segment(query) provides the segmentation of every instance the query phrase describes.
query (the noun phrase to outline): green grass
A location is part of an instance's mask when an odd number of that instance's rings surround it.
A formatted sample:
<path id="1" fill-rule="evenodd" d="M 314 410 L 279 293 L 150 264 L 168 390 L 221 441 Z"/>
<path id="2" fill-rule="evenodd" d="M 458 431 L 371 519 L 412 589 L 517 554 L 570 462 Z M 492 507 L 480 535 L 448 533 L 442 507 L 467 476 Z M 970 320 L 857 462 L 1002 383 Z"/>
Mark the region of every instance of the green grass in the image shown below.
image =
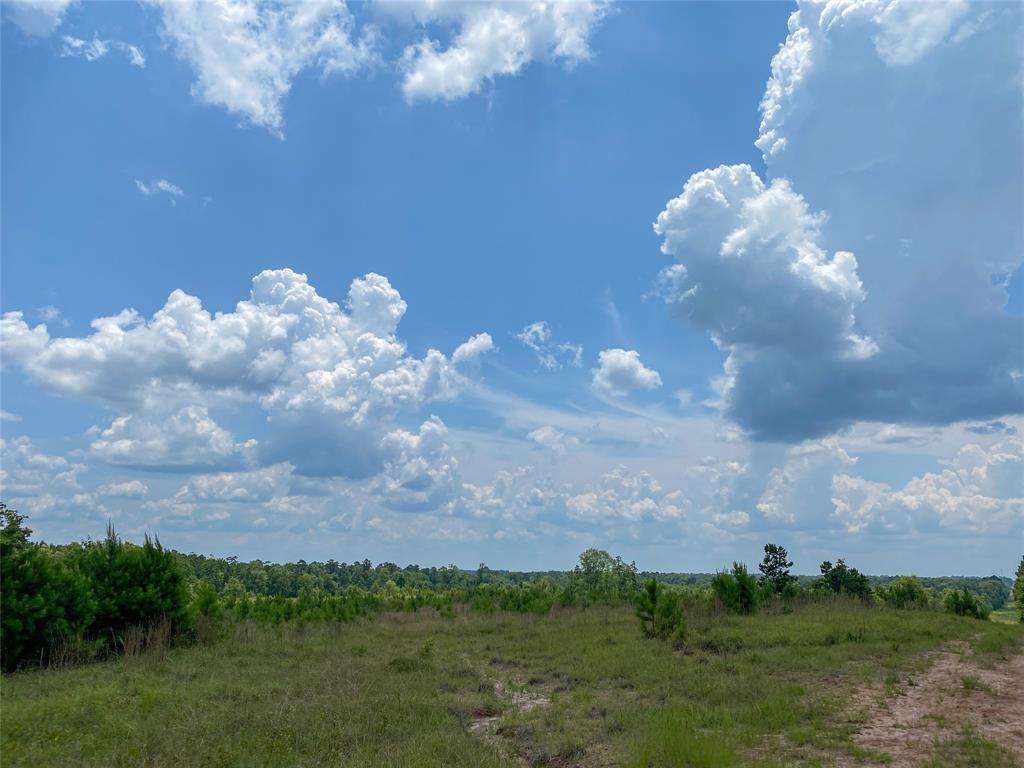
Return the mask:
<path id="1" fill-rule="evenodd" d="M 1016 624 L 1020 623 L 1019 613 L 1016 607 L 1011 604 L 1007 605 L 991 613 L 989 618 L 993 621 L 1001 623 Z"/>
<path id="2" fill-rule="evenodd" d="M 922 667 L 921 653 L 951 639 L 968 640 L 978 652 L 998 653 L 1021 641 L 1024 628 L 921 611 L 898 612 L 842 603 L 809 606 L 790 613 L 749 616 L 695 616 L 685 649 L 641 637 L 637 620 L 626 609 L 558 610 L 547 616 L 464 614 L 449 622 L 430 613 L 385 615 L 369 621 L 340 625 L 235 628 L 234 636 L 215 645 L 174 650 L 164 658 L 125 659 L 55 672 L 26 672 L 4 677 L 0 691 L 3 717 L 0 738 L 4 766 L 482 766 L 544 765 L 715 766 L 765 763 L 765 755 L 787 755 L 786 764 L 818 765 L 823 754 L 860 754 L 849 738 L 858 724 L 842 710 L 850 687 L 901 679 Z M 545 696 L 550 703 L 520 712 L 509 700 L 517 690 Z M 501 714 L 486 739 L 468 734 L 470 724 L 483 714 Z"/>
<path id="3" fill-rule="evenodd" d="M 965 729 L 958 737 L 936 744 L 934 757 L 922 764 L 922 768 L 1017 768 L 1017 763 L 1012 754 L 1005 748 L 981 736 L 972 729 Z"/>

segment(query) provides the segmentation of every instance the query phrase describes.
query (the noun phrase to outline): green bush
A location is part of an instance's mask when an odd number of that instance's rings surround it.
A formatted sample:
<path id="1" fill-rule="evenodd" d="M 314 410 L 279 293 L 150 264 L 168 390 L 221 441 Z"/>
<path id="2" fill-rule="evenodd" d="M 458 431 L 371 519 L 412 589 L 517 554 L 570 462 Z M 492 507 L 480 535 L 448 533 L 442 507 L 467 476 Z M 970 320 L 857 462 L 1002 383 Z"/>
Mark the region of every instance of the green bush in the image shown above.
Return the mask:
<path id="1" fill-rule="evenodd" d="M 988 619 L 990 612 L 989 608 L 966 589 L 950 591 L 946 596 L 945 603 L 947 612 L 979 619 Z"/>
<path id="2" fill-rule="evenodd" d="M 889 584 L 878 587 L 875 591 L 880 600 L 887 606 L 898 609 L 915 608 L 927 608 L 930 603 L 928 591 L 917 576 L 904 576 Z"/>
<path id="3" fill-rule="evenodd" d="M 834 566 L 830 561 L 823 562 L 820 567 L 822 577 L 814 586 L 820 591 L 831 592 L 835 594 L 842 594 L 867 600 L 871 598 L 871 590 L 868 577 L 854 568 L 847 566 L 843 559 L 839 559 Z"/>
<path id="4" fill-rule="evenodd" d="M 0 502 L 1 529 L 0 534 L 0 599 L 3 603 L 0 615 L 0 665 L 5 672 L 33 663 L 47 664 L 54 646 L 80 640 L 92 621 L 96 606 L 86 579 L 47 548 L 27 541 L 32 531 L 23 525 L 24 517 Z"/>
<path id="5" fill-rule="evenodd" d="M 165 620 L 170 621 L 174 632 L 180 632 L 188 628 L 188 593 L 184 577 L 173 554 L 147 535 L 141 547 L 120 540 L 109 525 L 105 541 L 84 544 L 74 552 L 73 558 L 89 583 L 96 602 L 96 610 L 91 632 L 115 648 L 121 642 L 130 627 L 149 627 Z"/>
<path id="6" fill-rule="evenodd" d="M 718 572 L 712 580 L 712 588 L 716 596 L 725 608 L 736 613 L 749 614 L 755 611 L 760 601 L 760 593 L 757 581 L 748 572 L 744 564 L 734 562 L 732 572 Z"/>
<path id="7" fill-rule="evenodd" d="M 687 628 L 680 594 L 674 590 L 667 589 L 652 578 L 645 583 L 643 588 L 635 597 L 637 615 L 640 620 L 643 633 L 648 637 L 663 639 L 671 639 L 678 644 L 685 639 Z"/>

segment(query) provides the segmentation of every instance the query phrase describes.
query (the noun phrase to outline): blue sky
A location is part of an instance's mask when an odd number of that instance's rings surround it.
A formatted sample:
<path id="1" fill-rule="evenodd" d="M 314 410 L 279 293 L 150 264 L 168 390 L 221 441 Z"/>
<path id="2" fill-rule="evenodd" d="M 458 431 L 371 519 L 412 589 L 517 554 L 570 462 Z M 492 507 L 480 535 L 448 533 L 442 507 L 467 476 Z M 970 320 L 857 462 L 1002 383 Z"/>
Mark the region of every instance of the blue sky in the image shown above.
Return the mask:
<path id="1" fill-rule="evenodd" d="M 3 10 L 3 496 L 49 541 L 99 535 L 108 517 L 130 538 L 152 530 L 174 548 L 270 559 L 374 559 L 527 568 L 567 567 L 584 546 L 604 546 L 652 569 L 711 570 L 737 559 L 755 560 L 765 540 L 786 544 L 803 571 L 841 555 L 870 572 L 989 573 L 1010 570 L 1024 543 L 1022 298 L 1020 12 L 1014 5 L 876 3 L 847 8 L 766 3 L 269 5 L 248 3 L 61 3 L 7 2 Z"/>

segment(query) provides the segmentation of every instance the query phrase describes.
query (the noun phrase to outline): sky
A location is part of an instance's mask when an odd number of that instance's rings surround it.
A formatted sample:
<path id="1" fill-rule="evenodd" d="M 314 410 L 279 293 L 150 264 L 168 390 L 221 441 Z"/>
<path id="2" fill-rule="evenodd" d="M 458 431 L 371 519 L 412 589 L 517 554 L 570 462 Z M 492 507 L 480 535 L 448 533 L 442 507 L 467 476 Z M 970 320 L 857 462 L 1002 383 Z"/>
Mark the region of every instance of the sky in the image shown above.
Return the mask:
<path id="1" fill-rule="evenodd" d="M 176 550 L 277 561 L 327 559 L 526 569 L 570 568 L 580 550 L 599 546 L 651 570 L 708 571 L 759 559 L 765 542 L 784 544 L 802 574 L 838 557 L 869 573 L 1010 575 L 1024 550 L 1024 107 L 1019 4 L 881 0 L 817 3 L 398 2 L 279 4 L 240 0 L 102 3 L 73 0 L 6 0 L 2 5 L 0 499 L 27 515 L 37 537 L 54 543 L 102 536 L 108 519 L 129 540 L 151 532 Z"/>

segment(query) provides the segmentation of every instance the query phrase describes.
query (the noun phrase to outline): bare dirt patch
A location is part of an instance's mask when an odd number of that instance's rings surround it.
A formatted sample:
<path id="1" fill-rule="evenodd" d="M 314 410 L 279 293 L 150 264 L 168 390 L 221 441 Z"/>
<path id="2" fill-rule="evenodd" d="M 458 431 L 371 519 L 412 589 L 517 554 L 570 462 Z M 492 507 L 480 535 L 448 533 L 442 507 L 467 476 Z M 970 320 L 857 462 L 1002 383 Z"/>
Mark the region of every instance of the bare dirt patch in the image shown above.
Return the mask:
<path id="1" fill-rule="evenodd" d="M 937 744 L 948 740 L 969 727 L 981 736 L 1009 750 L 1019 762 L 1024 762 L 1024 654 L 1017 654 L 999 662 L 992 668 L 985 668 L 970 656 L 967 644 L 957 643 L 932 654 L 932 662 L 926 671 L 913 676 L 890 697 L 876 691 L 863 691 L 853 697 L 852 704 L 866 711 L 866 721 L 852 739 L 858 746 L 875 754 L 887 754 L 892 759 L 886 764 L 893 768 L 919 765 L 935 748 Z"/>

